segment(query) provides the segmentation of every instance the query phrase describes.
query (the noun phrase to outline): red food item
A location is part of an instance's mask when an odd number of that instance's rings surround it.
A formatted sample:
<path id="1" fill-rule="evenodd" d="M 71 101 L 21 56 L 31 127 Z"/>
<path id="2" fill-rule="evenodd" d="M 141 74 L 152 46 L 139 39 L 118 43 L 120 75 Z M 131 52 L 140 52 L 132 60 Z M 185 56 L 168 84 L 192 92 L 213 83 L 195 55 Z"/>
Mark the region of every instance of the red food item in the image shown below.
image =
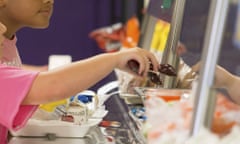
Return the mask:
<path id="1" fill-rule="evenodd" d="M 62 121 L 73 122 L 74 122 L 74 117 L 70 115 L 63 115 L 61 118 Z"/>
<path id="2" fill-rule="evenodd" d="M 99 126 L 106 127 L 113 127 L 117 128 L 121 126 L 121 123 L 117 121 L 109 121 L 103 120 L 99 125 Z"/>
<path id="3" fill-rule="evenodd" d="M 114 142 L 114 138 L 111 136 L 106 136 L 108 142 Z"/>

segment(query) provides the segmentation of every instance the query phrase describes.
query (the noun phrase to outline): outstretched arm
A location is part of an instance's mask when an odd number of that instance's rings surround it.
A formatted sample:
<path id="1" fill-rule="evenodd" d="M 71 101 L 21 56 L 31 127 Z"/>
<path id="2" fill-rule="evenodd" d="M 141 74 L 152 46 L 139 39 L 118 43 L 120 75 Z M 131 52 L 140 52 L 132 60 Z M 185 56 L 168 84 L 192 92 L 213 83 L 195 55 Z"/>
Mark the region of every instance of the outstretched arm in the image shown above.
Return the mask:
<path id="1" fill-rule="evenodd" d="M 96 83 L 106 76 L 116 68 L 126 71 L 130 73 L 136 74 L 130 70 L 127 64 L 130 60 L 134 60 L 139 63 L 139 67 L 138 76 L 142 77 L 146 76 L 150 66 L 149 61 L 153 64 L 153 67 L 155 71 L 158 69 L 158 64 L 157 60 L 153 54 L 148 51 L 144 49 L 138 48 L 133 48 L 126 50 L 122 50 L 118 52 L 112 53 L 108 53 L 99 55 L 83 60 L 75 62 L 68 65 L 44 72 L 40 72 L 33 84 L 28 94 L 24 100 L 23 104 L 41 104 L 50 102 L 66 98 L 76 94 L 77 93 L 88 88 Z"/>

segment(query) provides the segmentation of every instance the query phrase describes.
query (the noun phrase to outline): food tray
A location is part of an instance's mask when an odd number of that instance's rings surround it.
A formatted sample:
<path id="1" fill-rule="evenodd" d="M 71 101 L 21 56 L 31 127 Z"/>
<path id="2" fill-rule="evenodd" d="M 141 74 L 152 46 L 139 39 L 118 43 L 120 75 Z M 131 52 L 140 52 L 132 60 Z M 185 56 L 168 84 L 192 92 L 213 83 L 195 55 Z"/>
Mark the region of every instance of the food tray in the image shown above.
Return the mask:
<path id="1" fill-rule="evenodd" d="M 87 123 L 83 125 L 74 125 L 73 123 L 56 120 L 50 120 L 46 121 L 33 119 L 30 119 L 25 127 L 17 131 L 11 131 L 12 135 L 15 136 L 37 137 L 47 136 L 49 135 L 53 135 L 57 137 L 84 137 L 90 132 L 91 128 L 93 128 L 99 124 L 102 120 L 103 119 L 99 119 L 95 118 L 96 119 L 89 119 Z"/>
<path id="2" fill-rule="evenodd" d="M 92 141 L 92 140 L 88 138 L 80 139 L 74 139 L 64 138 L 60 138 L 53 140 L 47 140 L 44 138 L 25 138 L 16 137 L 12 138 L 8 144 L 96 144 L 96 143 Z"/>

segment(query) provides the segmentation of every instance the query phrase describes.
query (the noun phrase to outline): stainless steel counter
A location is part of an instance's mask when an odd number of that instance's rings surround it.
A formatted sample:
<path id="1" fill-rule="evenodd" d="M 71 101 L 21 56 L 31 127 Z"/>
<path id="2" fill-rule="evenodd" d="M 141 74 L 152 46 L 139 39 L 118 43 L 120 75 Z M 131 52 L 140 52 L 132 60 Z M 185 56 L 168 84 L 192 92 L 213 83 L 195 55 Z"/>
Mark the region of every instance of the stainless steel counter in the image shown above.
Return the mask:
<path id="1" fill-rule="evenodd" d="M 120 95 L 114 95 L 106 102 L 106 106 L 109 111 L 109 114 L 103 119 L 113 121 L 119 121 L 121 124 L 122 125 L 118 128 L 110 128 L 111 130 L 116 131 L 115 135 L 112 135 L 115 137 L 116 141 L 117 144 L 145 144 L 146 142 L 144 138 L 137 125 L 136 121 L 132 119 L 132 118 L 129 114 L 130 108 L 134 105 L 127 105 L 123 99 L 118 96 Z"/>

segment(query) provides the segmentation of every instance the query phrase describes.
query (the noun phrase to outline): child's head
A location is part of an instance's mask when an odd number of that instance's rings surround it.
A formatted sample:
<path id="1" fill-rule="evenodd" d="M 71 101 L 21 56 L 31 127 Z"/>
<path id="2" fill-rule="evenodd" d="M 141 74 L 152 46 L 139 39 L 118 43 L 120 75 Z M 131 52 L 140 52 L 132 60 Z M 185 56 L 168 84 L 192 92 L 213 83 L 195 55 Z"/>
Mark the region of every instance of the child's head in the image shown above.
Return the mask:
<path id="1" fill-rule="evenodd" d="M 7 29 L 8 29 L 7 33 L 10 33 L 7 35 L 12 35 L 21 28 L 23 27 L 40 28 L 44 28 L 48 27 L 51 16 L 52 15 L 53 7 L 54 0 L 0 0 L 0 22 L 1 22 L 6 25 Z"/>

